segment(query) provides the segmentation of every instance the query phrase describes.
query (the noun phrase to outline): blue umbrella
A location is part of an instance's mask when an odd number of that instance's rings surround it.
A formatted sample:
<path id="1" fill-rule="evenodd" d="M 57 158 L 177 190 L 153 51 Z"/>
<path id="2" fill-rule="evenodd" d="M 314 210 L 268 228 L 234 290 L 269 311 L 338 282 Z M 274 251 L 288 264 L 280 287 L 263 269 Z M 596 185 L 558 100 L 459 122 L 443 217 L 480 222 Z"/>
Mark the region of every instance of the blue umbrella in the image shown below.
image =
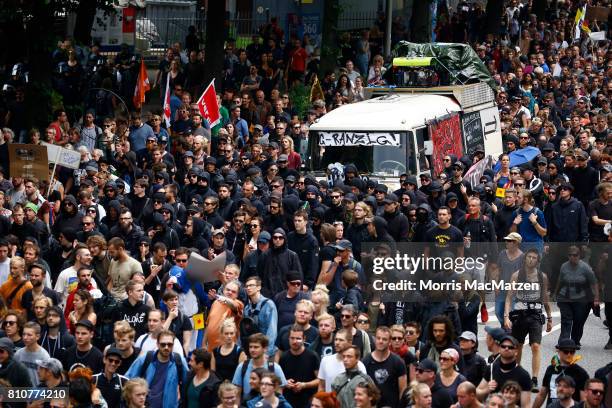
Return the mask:
<path id="1" fill-rule="evenodd" d="M 538 148 L 529 146 L 525 148 L 514 151 L 509 153 L 510 163 L 510 167 L 520 166 L 525 163 L 530 162 L 535 158 L 542 154 Z M 501 166 L 501 162 L 499 160 L 495 165 L 493 169 L 496 173 L 500 170 Z"/>

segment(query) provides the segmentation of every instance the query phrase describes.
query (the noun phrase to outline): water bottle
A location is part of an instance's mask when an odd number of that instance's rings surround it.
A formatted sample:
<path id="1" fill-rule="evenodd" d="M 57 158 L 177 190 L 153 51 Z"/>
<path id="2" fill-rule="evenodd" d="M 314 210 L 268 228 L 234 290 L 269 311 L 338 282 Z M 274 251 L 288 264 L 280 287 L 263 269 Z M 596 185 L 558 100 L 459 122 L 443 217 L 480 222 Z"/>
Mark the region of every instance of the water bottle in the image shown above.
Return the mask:
<path id="1" fill-rule="evenodd" d="M 469 249 L 471 245 L 471 233 L 469 230 L 464 237 L 468 238 L 468 239 L 465 244 L 465 248 Z"/>

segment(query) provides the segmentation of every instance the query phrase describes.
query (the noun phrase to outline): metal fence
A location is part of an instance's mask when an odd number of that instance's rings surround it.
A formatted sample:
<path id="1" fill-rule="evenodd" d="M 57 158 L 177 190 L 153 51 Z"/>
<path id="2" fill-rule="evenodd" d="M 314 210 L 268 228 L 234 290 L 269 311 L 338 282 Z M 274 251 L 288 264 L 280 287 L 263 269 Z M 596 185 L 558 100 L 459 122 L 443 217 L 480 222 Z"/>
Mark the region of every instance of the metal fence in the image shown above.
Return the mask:
<path id="1" fill-rule="evenodd" d="M 342 12 L 338 19 L 338 23 L 337 27 L 338 31 L 350 31 L 362 29 L 368 29 L 372 27 L 377 17 L 377 13 L 374 9 L 373 11 L 361 12 L 352 12 L 348 11 Z"/>

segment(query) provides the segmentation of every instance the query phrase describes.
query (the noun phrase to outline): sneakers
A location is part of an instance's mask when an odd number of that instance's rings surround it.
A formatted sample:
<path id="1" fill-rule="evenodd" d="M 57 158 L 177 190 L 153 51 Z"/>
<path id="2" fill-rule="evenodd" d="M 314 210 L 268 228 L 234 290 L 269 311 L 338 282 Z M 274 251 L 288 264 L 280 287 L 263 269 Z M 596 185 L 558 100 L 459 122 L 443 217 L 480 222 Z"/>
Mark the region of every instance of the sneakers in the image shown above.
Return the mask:
<path id="1" fill-rule="evenodd" d="M 538 383 L 537 377 L 532 377 L 531 381 L 532 385 L 531 392 L 533 393 L 537 393 L 539 392 Z"/>
<path id="2" fill-rule="evenodd" d="M 604 350 L 612 350 L 612 340 L 611 340 L 604 346 Z"/>

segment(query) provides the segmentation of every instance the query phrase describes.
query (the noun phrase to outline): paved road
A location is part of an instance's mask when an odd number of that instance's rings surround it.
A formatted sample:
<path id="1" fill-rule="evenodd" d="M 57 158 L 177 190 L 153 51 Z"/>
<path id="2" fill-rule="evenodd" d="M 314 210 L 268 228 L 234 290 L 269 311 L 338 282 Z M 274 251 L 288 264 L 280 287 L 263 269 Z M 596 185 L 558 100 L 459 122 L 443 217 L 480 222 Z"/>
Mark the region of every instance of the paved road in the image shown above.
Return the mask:
<path id="1" fill-rule="evenodd" d="M 602 319 L 598 318 L 591 313 L 585 325 L 583 338 L 581 339 L 582 349 L 577 353 L 583 357 L 579 364 L 591 375 L 599 368 L 612 361 L 612 350 L 604 350 L 603 348 L 608 340 L 607 328 L 603 325 L 604 309 L 602 304 Z M 542 355 L 541 368 L 539 377 L 540 383 L 546 368 L 550 363 L 550 360 L 555 353 L 555 349 L 560 331 L 560 315 L 557 307 L 553 305 L 553 330 L 549 333 L 544 332 L 542 342 Z M 485 358 L 488 354 L 484 340 L 486 335 L 484 328 L 485 324 L 479 322 L 479 351 Z M 521 365 L 531 373 L 531 352 L 525 344 Z M 489 320 L 486 325 L 497 327 L 499 323 L 496 318 L 494 313 L 494 309 L 491 305 L 488 309 L 489 313 Z"/>

